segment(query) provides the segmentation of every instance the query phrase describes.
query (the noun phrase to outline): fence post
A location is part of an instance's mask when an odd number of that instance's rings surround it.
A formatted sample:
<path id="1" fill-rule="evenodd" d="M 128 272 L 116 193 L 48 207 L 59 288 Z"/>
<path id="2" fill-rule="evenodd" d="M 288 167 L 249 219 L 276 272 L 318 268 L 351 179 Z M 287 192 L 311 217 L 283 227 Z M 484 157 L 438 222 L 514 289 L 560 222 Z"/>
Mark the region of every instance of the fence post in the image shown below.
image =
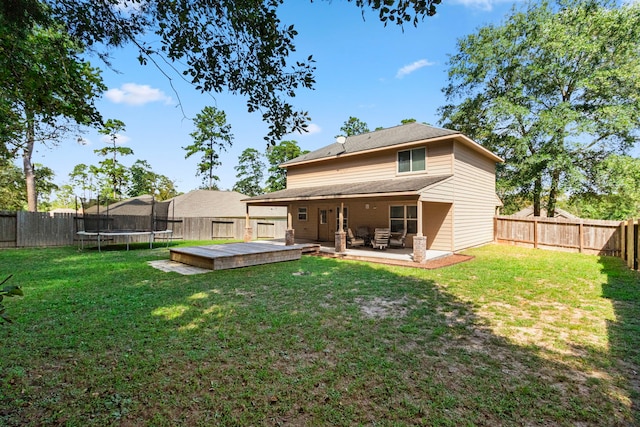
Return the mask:
<path id="1" fill-rule="evenodd" d="M 538 248 L 538 220 L 536 219 L 534 219 L 534 223 L 533 221 L 534 227 L 533 233 L 534 237 L 534 248 Z"/>
<path id="2" fill-rule="evenodd" d="M 581 253 L 583 252 L 584 244 L 584 226 L 583 221 L 581 218 L 579 225 L 579 253 Z"/>
<path id="3" fill-rule="evenodd" d="M 635 255 L 634 252 L 635 247 L 634 246 L 634 226 L 635 222 L 634 218 L 630 218 L 627 222 L 627 264 L 631 270 L 634 268 Z"/>
<path id="4" fill-rule="evenodd" d="M 638 220 L 638 226 L 636 229 L 636 239 L 637 243 L 636 252 L 636 261 L 637 259 L 636 266 L 636 270 L 640 270 L 640 220 Z"/>
<path id="5" fill-rule="evenodd" d="M 626 261 L 626 225 L 624 221 L 621 221 L 620 226 L 620 239 L 621 259 Z"/>

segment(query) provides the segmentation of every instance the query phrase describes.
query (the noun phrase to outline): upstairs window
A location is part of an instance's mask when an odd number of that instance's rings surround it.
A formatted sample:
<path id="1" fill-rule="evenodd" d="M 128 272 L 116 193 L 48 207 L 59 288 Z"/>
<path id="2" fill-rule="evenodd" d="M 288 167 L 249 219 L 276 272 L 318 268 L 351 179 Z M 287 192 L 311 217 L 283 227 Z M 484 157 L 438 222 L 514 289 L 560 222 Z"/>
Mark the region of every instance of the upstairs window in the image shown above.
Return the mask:
<path id="1" fill-rule="evenodd" d="M 424 171 L 426 170 L 426 147 L 422 147 L 398 152 L 398 173 L 402 173 Z"/>

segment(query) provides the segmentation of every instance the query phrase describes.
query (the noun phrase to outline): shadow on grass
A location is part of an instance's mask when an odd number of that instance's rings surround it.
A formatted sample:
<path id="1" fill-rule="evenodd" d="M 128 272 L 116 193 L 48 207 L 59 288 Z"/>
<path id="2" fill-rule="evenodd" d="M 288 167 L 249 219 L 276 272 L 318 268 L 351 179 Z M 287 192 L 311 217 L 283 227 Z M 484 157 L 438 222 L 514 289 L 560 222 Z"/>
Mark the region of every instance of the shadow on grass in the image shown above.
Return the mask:
<path id="1" fill-rule="evenodd" d="M 603 387 L 578 381 L 571 367 L 539 357 L 538 349 L 518 346 L 492 333 L 471 303 L 456 298 L 434 282 L 427 273 L 309 256 L 292 262 L 188 276 L 159 272 L 143 263 L 159 256 L 151 251 L 78 254 L 68 249 L 43 252 L 13 252 L 10 257 L 16 278 L 22 281 L 27 297 L 16 306 L 17 326 L 4 331 L 1 390 L 6 404 L 0 408 L 0 421 L 8 425 L 82 425 L 89 421 L 95 425 L 367 425 L 623 425 L 628 420 L 614 397 Z"/>
<path id="2" fill-rule="evenodd" d="M 627 387 L 630 391 L 630 398 L 636 424 L 640 426 L 640 274 L 628 269 L 623 260 L 612 257 L 600 257 L 603 272 L 607 275 L 607 283 L 603 285 L 603 297 L 610 299 L 613 305 L 615 316 L 615 321 L 609 321 L 607 325 L 611 354 L 621 360 L 620 370 L 624 373 Z"/>

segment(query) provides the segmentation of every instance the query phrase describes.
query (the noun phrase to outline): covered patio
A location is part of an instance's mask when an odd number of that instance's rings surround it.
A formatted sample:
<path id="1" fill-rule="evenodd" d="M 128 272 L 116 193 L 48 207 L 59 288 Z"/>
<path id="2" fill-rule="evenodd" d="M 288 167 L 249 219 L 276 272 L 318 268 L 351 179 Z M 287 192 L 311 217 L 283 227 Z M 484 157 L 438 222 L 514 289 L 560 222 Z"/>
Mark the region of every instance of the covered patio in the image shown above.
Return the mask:
<path id="1" fill-rule="evenodd" d="M 451 254 L 452 228 L 452 199 L 442 195 L 443 186 L 447 189 L 451 182 L 451 175 L 424 176 L 358 183 L 286 189 L 247 199 L 247 223 L 250 216 L 250 207 L 255 206 L 286 206 L 288 220 L 285 244 L 311 241 L 320 243 L 325 253 L 332 253 L 344 256 L 359 256 L 371 258 L 400 258 L 404 261 L 423 263 L 429 260 Z M 367 246 L 373 239 L 376 229 L 385 229 L 392 238 L 377 251 Z M 352 246 L 351 236 L 358 237 L 366 243 Z M 393 236 L 402 236 L 401 243 L 393 248 Z M 246 241 L 252 240 L 251 230 L 247 229 Z"/>
<path id="2" fill-rule="evenodd" d="M 402 262 L 414 262 L 412 248 L 389 248 L 383 251 L 374 249 L 370 247 L 365 247 L 347 248 L 342 252 L 337 251 L 333 242 L 319 242 L 307 240 L 297 240 L 296 244 L 319 244 L 319 253 L 350 259 L 356 259 L 364 260 L 371 259 L 388 260 Z M 453 255 L 452 251 L 432 250 L 425 250 L 425 262 L 436 260 Z M 285 239 L 275 239 L 259 241 L 261 243 L 275 245 L 285 245 Z"/>

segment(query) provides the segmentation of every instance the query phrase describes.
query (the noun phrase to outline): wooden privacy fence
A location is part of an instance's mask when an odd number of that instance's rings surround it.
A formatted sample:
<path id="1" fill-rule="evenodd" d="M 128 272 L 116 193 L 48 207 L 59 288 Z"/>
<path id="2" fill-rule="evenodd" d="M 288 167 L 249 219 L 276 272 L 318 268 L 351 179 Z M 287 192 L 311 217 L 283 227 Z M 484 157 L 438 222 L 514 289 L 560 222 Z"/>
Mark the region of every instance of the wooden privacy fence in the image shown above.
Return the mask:
<path id="1" fill-rule="evenodd" d="M 76 237 L 75 232 L 75 214 L 56 214 L 51 217 L 49 213 L 33 212 L 21 212 L 0 212 L 0 247 L 32 247 L 55 246 L 73 245 Z"/>
<path id="2" fill-rule="evenodd" d="M 83 218 L 74 214 L 56 214 L 52 217 L 47 213 L 37 213 L 20 211 L 16 212 L 0 212 L 0 248 L 66 246 L 77 244 L 79 240 L 76 232 L 83 229 Z M 168 220 L 168 229 L 173 230 L 172 236 L 162 236 L 166 238 L 192 240 L 231 239 L 243 239 L 245 228 L 245 218 L 215 218 L 179 218 Z M 286 218 L 261 218 L 250 220 L 254 238 L 284 238 L 286 227 Z M 148 227 L 149 216 L 122 216 L 106 216 L 101 220 L 102 228 L 124 229 L 130 227 L 134 229 Z M 130 236 L 130 242 L 148 242 L 148 236 Z M 125 243 L 126 236 L 114 237 L 113 243 Z"/>
<path id="3" fill-rule="evenodd" d="M 631 269 L 640 270 L 640 221 L 632 218 L 621 223 L 622 234 L 622 258 L 626 260 L 627 264 Z"/>
<path id="4" fill-rule="evenodd" d="M 182 222 L 170 224 L 169 228 L 173 229 L 174 238 L 186 240 L 238 239 L 243 239 L 245 230 L 245 218 L 229 218 L 207 217 L 202 217 L 198 218 L 182 218 Z M 250 218 L 250 225 L 253 231 L 253 237 L 258 239 L 275 238 L 284 238 L 287 224 L 286 218 L 260 219 Z"/>
<path id="5" fill-rule="evenodd" d="M 535 248 L 570 251 L 592 254 L 622 257 L 632 269 L 638 269 L 638 254 L 640 250 L 640 245 L 638 241 L 638 221 L 631 219 L 627 221 L 613 221 L 578 219 L 577 220 L 539 217 L 528 218 L 511 216 L 495 216 L 494 221 L 494 240 L 499 243 L 511 244 Z"/>
<path id="6" fill-rule="evenodd" d="M 514 244 L 536 248 L 552 249 L 613 256 L 622 256 L 622 233 L 620 221 L 589 220 L 573 220 L 554 218 L 537 217 L 527 218 L 511 216 L 497 216 L 494 220 L 494 240 L 501 243 Z"/>

